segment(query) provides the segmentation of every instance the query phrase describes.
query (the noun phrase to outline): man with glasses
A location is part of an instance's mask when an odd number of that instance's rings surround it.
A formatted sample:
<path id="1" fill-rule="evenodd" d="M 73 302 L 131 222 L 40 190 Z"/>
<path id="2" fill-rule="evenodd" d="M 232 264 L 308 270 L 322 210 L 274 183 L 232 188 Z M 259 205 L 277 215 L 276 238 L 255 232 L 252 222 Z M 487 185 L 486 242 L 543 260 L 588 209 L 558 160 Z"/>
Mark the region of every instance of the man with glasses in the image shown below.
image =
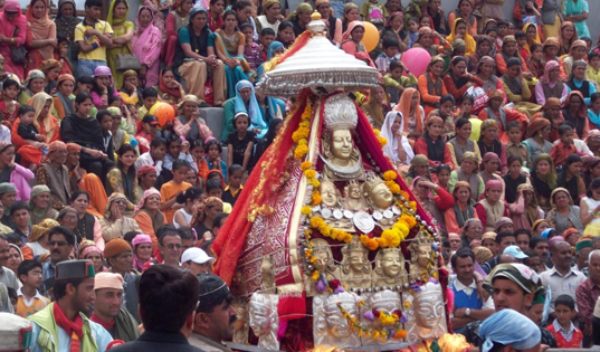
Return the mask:
<path id="1" fill-rule="evenodd" d="M 65 164 L 67 159 L 67 147 L 65 143 L 61 141 L 55 141 L 49 144 L 48 149 L 47 161 L 41 164 L 36 173 L 36 184 L 43 184 L 47 185 L 51 193 L 51 203 L 53 208 L 61 209 L 67 204 L 72 192 L 69 180 L 69 171 Z"/>
<path id="2" fill-rule="evenodd" d="M 76 237 L 71 231 L 61 226 L 58 226 L 51 229 L 48 233 L 48 244 L 50 252 L 50 260 L 43 264 L 43 277 L 46 291 L 50 288 L 55 276 L 56 269 L 56 265 L 61 262 L 68 260 L 71 252 L 72 252 L 75 245 Z"/>
<path id="3" fill-rule="evenodd" d="M 180 268 L 180 259 L 182 252 L 182 240 L 180 231 L 171 225 L 166 225 L 158 229 L 157 234 L 159 242 L 159 248 L 161 256 L 163 260 L 162 264 L 168 265 L 176 268 Z"/>

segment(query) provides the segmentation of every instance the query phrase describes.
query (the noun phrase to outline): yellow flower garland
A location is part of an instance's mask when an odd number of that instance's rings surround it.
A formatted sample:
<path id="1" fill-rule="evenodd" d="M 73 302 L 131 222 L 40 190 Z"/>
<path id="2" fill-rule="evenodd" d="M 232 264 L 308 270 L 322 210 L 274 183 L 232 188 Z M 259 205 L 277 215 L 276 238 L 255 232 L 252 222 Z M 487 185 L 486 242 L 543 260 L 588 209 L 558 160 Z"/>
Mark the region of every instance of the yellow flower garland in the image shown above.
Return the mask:
<path id="1" fill-rule="evenodd" d="M 378 320 L 384 328 L 367 328 L 361 325 L 358 318 L 352 315 L 342 307 L 340 303 L 337 304 L 338 308 L 350 327 L 352 331 L 356 332 L 361 337 L 367 337 L 380 342 L 384 342 L 391 338 L 400 339 L 405 339 L 408 332 L 400 327 L 399 316 L 394 313 L 390 314 L 382 312 L 379 312 Z"/>

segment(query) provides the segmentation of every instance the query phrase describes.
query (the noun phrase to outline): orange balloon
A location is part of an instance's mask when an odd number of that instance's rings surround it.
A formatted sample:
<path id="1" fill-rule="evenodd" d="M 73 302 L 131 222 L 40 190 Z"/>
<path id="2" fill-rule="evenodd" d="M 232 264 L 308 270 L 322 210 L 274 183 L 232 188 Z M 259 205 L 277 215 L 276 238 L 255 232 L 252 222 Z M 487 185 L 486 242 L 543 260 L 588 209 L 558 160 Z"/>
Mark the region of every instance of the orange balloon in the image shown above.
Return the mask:
<path id="1" fill-rule="evenodd" d="M 172 105 L 164 102 L 158 102 L 150 109 L 149 114 L 154 115 L 158 120 L 160 126 L 163 127 L 167 124 L 173 122 L 176 116 L 176 112 Z"/>
<path id="2" fill-rule="evenodd" d="M 367 51 L 370 52 L 374 50 L 378 46 L 380 38 L 380 34 L 375 25 L 367 21 L 363 21 L 362 23 L 364 27 L 364 35 L 362 41 L 361 41 Z"/>

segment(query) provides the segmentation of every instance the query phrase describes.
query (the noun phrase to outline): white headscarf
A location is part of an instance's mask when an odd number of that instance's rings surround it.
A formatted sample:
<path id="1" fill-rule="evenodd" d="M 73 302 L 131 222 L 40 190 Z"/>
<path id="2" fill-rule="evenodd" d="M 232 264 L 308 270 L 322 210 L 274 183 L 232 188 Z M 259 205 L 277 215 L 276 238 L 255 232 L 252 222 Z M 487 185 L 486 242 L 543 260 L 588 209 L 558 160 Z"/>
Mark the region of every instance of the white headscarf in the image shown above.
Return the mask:
<path id="1" fill-rule="evenodd" d="M 396 118 L 400 118 L 402 122 L 402 113 L 395 111 L 390 111 L 386 116 L 382 127 L 381 134 L 387 141 L 386 145 L 382 148 L 384 153 L 395 165 L 401 162 L 398 155 L 398 151 L 401 146 L 407 155 L 407 159 L 404 163 L 409 164 L 414 157 L 414 153 L 405 135 L 397 135 L 392 132 L 392 126 Z M 398 131 L 401 133 L 401 126 Z"/>

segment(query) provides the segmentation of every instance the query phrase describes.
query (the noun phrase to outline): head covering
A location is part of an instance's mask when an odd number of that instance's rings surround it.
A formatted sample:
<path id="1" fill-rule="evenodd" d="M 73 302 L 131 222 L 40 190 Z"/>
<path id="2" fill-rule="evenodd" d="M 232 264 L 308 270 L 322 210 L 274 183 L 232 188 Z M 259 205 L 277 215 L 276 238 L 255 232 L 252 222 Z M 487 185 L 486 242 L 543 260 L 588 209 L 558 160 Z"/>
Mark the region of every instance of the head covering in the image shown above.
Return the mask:
<path id="1" fill-rule="evenodd" d="M 79 279 L 92 278 L 95 276 L 95 272 L 94 267 L 91 261 L 87 260 L 68 260 L 57 263 L 55 273 L 55 280 L 74 280 Z"/>
<path id="2" fill-rule="evenodd" d="M 527 138 L 531 138 L 535 136 L 540 131 L 550 126 L 551 124 L 549 120 L 545 118 L 541 117 L 537 117 L 532 120 L 529 125 L 527 129 Z"/>
<path id="3" fill-rule="evenodd" d="M 578 253 L 582 250 L 586 248 L 593 248 L 593 243 L 591 239 L 587 238 L 582 238 L 577 242 L 575 247 L 576 251 L 576 253 Z"/>
<path id="4" fill-rule="evenodd" d="M 429 164 L 428 157 L 422 154 L 417 154 L 411 161 L 411 165 L 412 167 L 423 166 L 428 166 Z"/>
<path id="5" fill-rule="evenodd" d="M 502 264 L 498 264 L 489 274 L 484 285 L 491 288 L 495 279 L 500 278 L 508 279 L 518 285 L 524 292 L 536 294 L 540 289 L 543 290 L 540 278 L 533 270 L 524 264 L 516 263 L 504 263 Z"/>
<path id="6" fill-rule="evenodd" d="M 270 43 L 270 44 L 267 51 L 267 60 L 269 60 L 273 58 L 278 50 L 285 49 L 285 47 L 283 43 L 279 41 L 275 40 Z"/>
<path id="7" fill-rule="evenodd" d="M 134 248 L 141 244 L 152 244 L 152 240 L 150 236 L 146 234 L 139 234 L 135 236 L 132 241 L 133 248 Z"/>
<path id="8" fill-rule="evenodd" d="M 415 95 L 420 95 L 417 89 L 412 87 L 408 87 L 404 89 L 404 90 L 398 102 L 394 108 L 395 111 L 401 113 L 403 121 L 402 126 L 403 132 L 409 132 L 409 118 L 411 115 L 411 108 L 412 100 Z M 418 103 L 415 110 L 413 113 L 415 117 L 416 124 L 415 128 L 415 132 L 419 134 L 423 134 L 423 127 L 422 123 L 424 120 L 425 115 L 424 111 Z"/>
<path id="9" fill-rule="evenodd" d="M 503 186 L 501 181 L 497 179 L 491 179 L 487 181 L 485 185 L 485 190 L 498 189 L 502 190 L 502 186 Z"/>
<path id="10" fill-rule="evenodd" d="M 112 216 L 111 211 L 112 204 L 117 201 L 125 201 L 126 204 L 126 208 L 132 209 L 134 207 L 133 205 L 127 198 L 123 193 L 117 192 L 113 192 L 108 198 L 105 211 L 105 218 L 108 219 Z"/>
<path id="11" fill-rule="evenodd" d="M 482 246 L 478 246 L 473 249 L 473 250 L 476 260 L 479 263 L 483 263 L 487 261 L 493 257 L 493 253 L 492 252 L 489 248 Z"/>
<path id="12" fill-rule="evenodd" d="M 47 132 L 45 137 L 48 137 L 49 132 L 51 136 L 54 132 L 53 130 L 54 128 L 52 120 L 50 117 L 50 110 L 52 110 L 52 106 L 53 100 L 52 96 L 43 91 L 35 94 L 31 99 L 31 105 L 34 109 L 34 117 L 33 124 L 38 130 L 42 130 L 42 124 L 43 126 L 43 130 Z M 49 102 L 50 108 L 45 117 L 40 121 L 40 116 L 45 107 Z"/>
<path id="13" fill-rule="evenodd" d="M 559 69 L 560 68 L 560 64 L 555 60 L 550 60 L 545 64 L 544 68 L 544 72 L 543 76 L 541 80 L 545 83 L 551 83 L 550 78 L 550 72 L 555 69 Z"/>
<path id="14" fill-rule="evenodd" d="M 59 212 L 57 219 L 60 220 L 68 213 L 71 212 L 77 214 L 77 210 L 70 206 L 64 206 Z"/>
<path id="15" fill-rule="evenodd" d="M 198 277 L 200 285 L 200 292 L 198 296 L 199 301 L 198 304 L 197 311 L 204 312 L 212 311 L 213 307 L 230 298 L 231 294 L 228 286 L 220 277 L 210 274 L 206 274 Z"/>
<path id="16" fill-rule="evenodd" d="M 95 253 L 99 254 L 102 257 L 104 257 L 103 251 L 95 245 L 93 244 L 92 244 L 85 247 L 80 251 L 80 255 L 79 258 L 82 259 L 86 259 L 89 254 Z"/>
<path id="17" fill-rule="evenodd" d="M 561 235 L 566 240 L 564 241 L 568 241 L 568 238 L 573 235 L 578 235 L 582 233 L 576 228 L 568 228 L 563 231 Z"/>
<path id="18" fill-rule="evenodd" d="M 497 234 L 495 232 L 489 231 L 487 232 L 485 232 L 482 236 L 482 241 L 486 239 L 490 239 L 494 241 L 495 241 Z"/>
<path id="19" fill-rule="evenodd" d="M 123 1 L 126 7 L 126 12 L 122 18 L 118 18 L 118 19 L 114 17 L 114 10 L 117 4 L 117 1 L 113 0 L 112 1 L 108 9 L 108 12 L 106 20 L 112 27 L 115 27 L 121 25 L 126 21 L 128 20 L 129 8 L 129 4 L 125 1 Z"/>
<path id="20" fill-rule="evenodd" d="M 0 312 L 0 320 L 3 324 L 0 324 L 0 351 L 24 351 L 29 349 L 29 346 L 32 339 L 32 323 L 28 320 L 18 315 L 6 312 Z"/>
<path id="21" fill-rule="evenodd" d="M 342 36 L 342 40 L 345 41 L 351 40 L 351 35 L 354 30 L 358 27 L 362 27 L 363 29 L 365 28 L 363 22 L 359 20 L 356 20 L 349 23 L 346 30 L 343 34 Z"/>
<path id="22" fill-rule="evenodd" d="M 407 148 L 403 147 L 408 144 L 408 141 L 404 135 L 400 133 L 394 133 L 392 130 L 392 126 L 398 117 L 401 121 L 403 118 L 402 113 L 400 112 L 393 111 L 385 115 L 386 116 L 381 129 L 381 136 L 385 138 L 387 142 L 383 147 L 384 155 L 390 159 L 394 165 L 401 163 L 398 154 L 399 148 L 403 148 L 406 152 L 407 156 L 409 162 L 414 155 L 410 146 Z"/>
<path id="23" fill-rule="evenodd" d="M 132 251 L 130 244 L 122 238 L 115 238 L 106 243 L 104 250 L 104 256 L 107 258 L 111 258 L 117 256 L 122 253 L 128 251 Z"/>
<path id="24" fill-rule="evenodd" d="M 79 153 L 81 150 L 81 146 L 75 143 L 68 143 L 66 144 L 67 152 L 71 153 L 75 153 L 75 152 Z"/>
<path id="25" fill-rule="evenodd" d="M 57 140 L 52 142 L 48 145 L 48 153 L 51 153 L 57 151 L 67 151 L 67 147 L 65 143 L 61 141 Z"/>
<path id="26" fill-rule="evenodd" d="M 41 70 L 37 69 L 32 69 L 34 70 L 30 70 L 23 84 L 26 87 L 28 87 L 31 80 L 36 79 L 46 79 L 45 75 Z"/>
<path id="27" fill-rule="evenodd" d="M 31 232 L 29 236 L 29 242 L 35 242 L 48 233 L 49 230 L 55 227 L 60 225 L 55 219 L 47 218 L 34 225 L 33 224 Z"/>
<path id="28" fill-rule="evenodd" d="M 235 87 L 236 96 L 235 97 L 235 113 L 242 112 L 247 113 L 250 119 L 250 124 L 249 129 L 258 129 L 259 131 L 256 137 L 259 139 L 264 137 L 268 131 L 268 127 L 263 116 L 257 100 L 253 84 L 247 80 L 239 80 Z M 241 90 L 249 88 L 251 91 L 247 108 L 246 103 L 241 96 Z"/>
<path id="29" fill-rule="evenodd" d="M 520 260 L 528 258 L 529 256 L 523 252 L 521 248 L 516 245 L 511 245 L 509 246 L 508 246 L 504 249 L 502 254 L 507 255 L 509 255 L 515 258 Z"/>
<path id="30" fill-rule="evenodd" d="M 0 196 L 1 196 L 7 193 L 14 192 L 16 193 L 17 191 L 16 187 L 14 184 L 6 182 L 2 182 L 4 183 L 0 183 Z"/>
<path id="31" fill-rule="evenodd" d="M 30 198 L 32 199 L 41 194 L 47 193 L 48 194 L 52 193 L 51 192 L 48 186 L 44 184 L 40 184 L 34 186 L 31 191 Z"/>
<path id="32" fill-rule="evenodd" d="M 195 104 L 195 105 L 199 106 L 201 102 L 201 100 L 196 96 L 192 94 L 186 94 L 188 95 L 184 95 L 182 99 L 178 105 L 178 109 L 182 109 L 184 105 L 184 104 L 189 103 Z"/>
<path id="33" fill-rule="evenodd" d="M 428 66 L 428 70 L 435 64 L 439 62 L 444 62 L 444 60 L 442 56 L 441 55 L 437 55 L 433 57 L 432 57 L 431 61 Z"/>
<path id="34" fill-rule="evenodd" d="M 516 350 L 530 349 L 541 343 L 541 335 L 540 328 L 531 320 L 527 317 L 511 309 L 503 309 L 493 314 L 483 321 L 479 328 L 479 335 L 484 341 L 481 348 L 481 352 L 487 352 L 491 351 L 495 344 L 499 344 L 512 347 Z"/>
<path id="35" fill-rule="evenodd" d="M 146 190 L 145 190 L 141 198 L 136 206 L 134 211 L 137 212 L 145 206 L 145 203 L 148 198 L 154 195 L 158 195 L 160 198 L 160 193 L 156 188 L 152 187 Z M 142 176 L 139 173 L 138 171 L 138 176 Z M 150 170 L 146 173 L 146 174 L 150 172 Z M 153 167 L 151 168 L 155 171 Z"/>
<path id="36" fill-rule="evenodd" d="M 492 152 L 486 152 L 483 157 L 482 162 L 482 164 L 484 164 L 490 161 L 495 161 L 500 162 L 500 159 L 496 153 Z"/>
<path id="37" fill-rule="evenodd" d="M 109 67 L 101 65 L 99 66 L 97 66 L 94 71 L 94 78 L 101 77 L 105 77 L 107 76 L 112 77 L 112 72 Z"/>
<path id="38" fill-rule="evenodd" d="M 587 51 L 587 44 L 584 40 L 578 39 L 572 42 L 570 46 L 570 50 L 572 50 L 575 48 L 580 47 L 584 47 Z"/>
<path id="39" fill-rule="evenodd" d="M 540 225 L 544 223 L 547 225 L 548 225 L 548 222 L 544 219 L 539 219 L 535 221 L 534 221 L 532 225 L 532 231 L 534 231 L 535 232 Z"/>
<path id="40" fill-rule="evenodd" d="M 95 276 L 94 281 L 94 290 L 103 289 L 107 288 L 111 289 L 124 290 L 124 282 L 123 278 L 120 274 L 116 273 L 108 272 L 100 272 Z"/>
<path id="41" fill-rule="evenodd" d="M 190 261 L 197 264 L 203 264 L 215 262 L 215 258 L 208 255 L 205 251 L 200 248 L 194 247 L 186 249 L 183 253 L 181 257 L 181 263 L 185 263 Z"/>
<path id="42" fill-rule="evenodd" d="M 571 196 L 569 192 L 566 188 L 561 187 L 557 187 L 559 188 L 555 188 L 551 193 L 550 200 L 552 206 L 555 207 L 556 205 L 554 201 L 554 198 L 557 193 L 562 192 L 566 193 L 567 196 L 569 200 L 569 204 L 572 205 L 573 205 L 573 201 Z"/>
<path id="43" fill-rule="evenodd" d="M 60 68 L 61 66 L 61 62 L 55 59 L 46 59 L 48 60 L 44 60 L 41 65 L 40 68 L 43 72 L 47 72 L 52 69 L 55 68 Z"/>
<path id="44" fill-rule="evenodd" d="M 543 51 L 546 47 L 553 46 L 559 48 L 560 48 L 560 43 L 557 37 L 547 37 L 543 43 L 542 47 Z"/>
<path id="45" fill-rule="evenodd" d="M 513 225 L 513 220 L 507 217 L 500 217 L 496 222 L 494 226 L 494 227 L 495 232 L 498 232 L 501 227 L 508 225 Z M 486 190 L 487 188 L 487 182 L 486 184 Z"/>
<path id="46" fill-rule="evenodd" d="M 156 173 L 156 169 L 154 166 L 150 165 L 144 165 L 138 169 L 136 173 L 137 175 L 137 177 L 141 177 L 151 173 Z"/>
<path id="47" fill-rule="evenodd" d="M 262 6 L 264 10 L 268 10 L 268 9 L 277 4 L 280 4 L 280 1 L 278 0 L 265 0 L 262 2 Z"/>
<path id="48" fill-rule="evenodd" d="M 521 66 L 521 64 L 522 64 L 520 59 L 516 57 L 510 57 L 506 62 L 507 67 L 509 68 L 515 66 Z"/>
<path id="49" fill-rule="evenodd" d="M 6 0 L 3 9 L 3 11 L 8 12 L 17 12 L 21 10 L 19 1 L 17 0 Z"/>

